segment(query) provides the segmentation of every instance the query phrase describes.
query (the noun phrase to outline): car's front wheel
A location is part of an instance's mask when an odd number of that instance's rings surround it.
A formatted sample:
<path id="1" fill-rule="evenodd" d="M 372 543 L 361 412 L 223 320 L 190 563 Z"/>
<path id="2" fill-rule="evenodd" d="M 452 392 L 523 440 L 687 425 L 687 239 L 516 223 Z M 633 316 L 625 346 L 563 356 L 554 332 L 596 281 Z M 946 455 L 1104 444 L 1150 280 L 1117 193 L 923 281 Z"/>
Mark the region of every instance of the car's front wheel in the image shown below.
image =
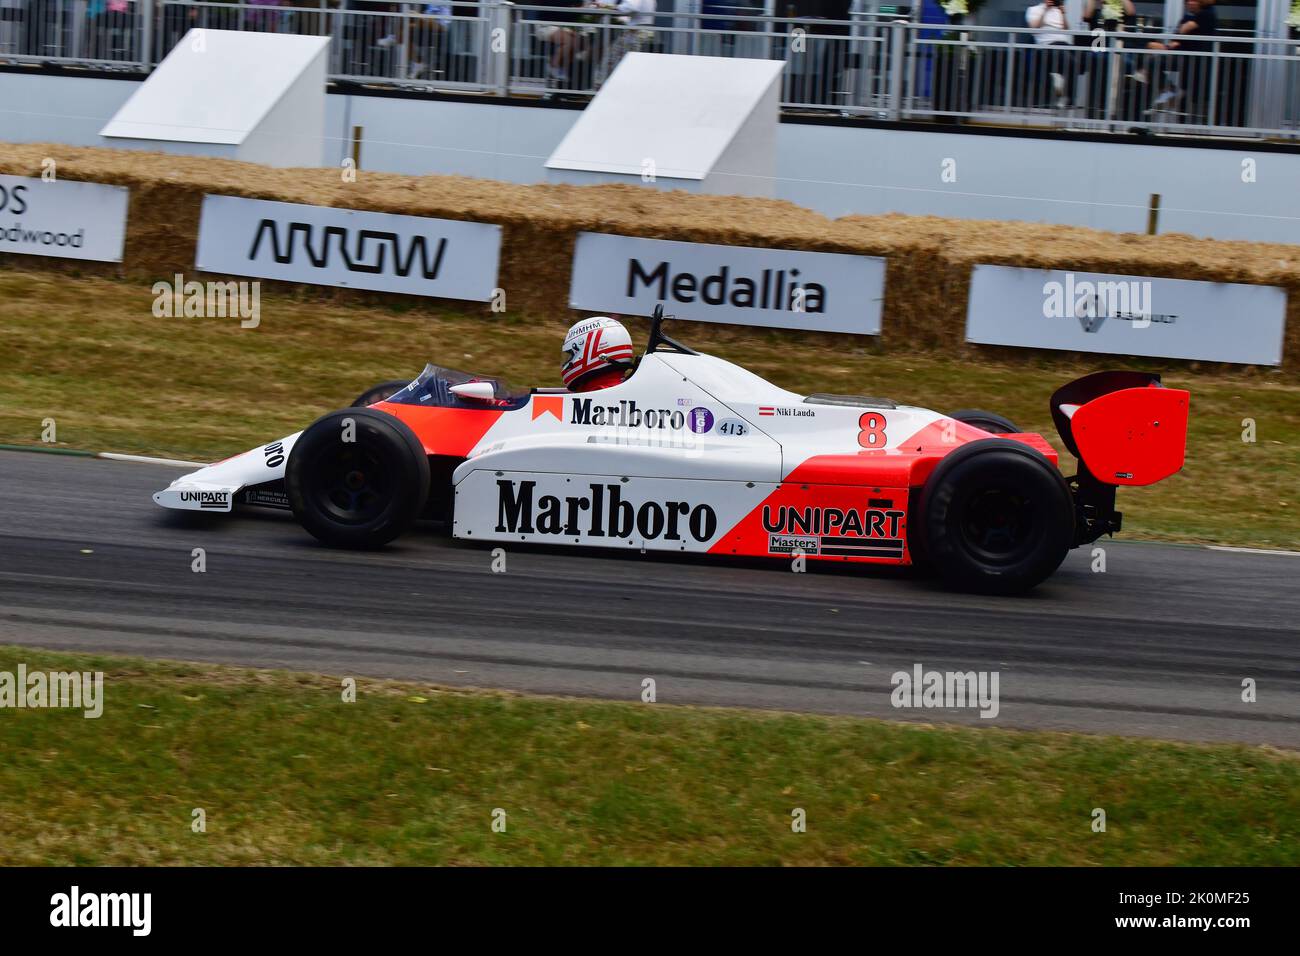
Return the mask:
<path id="1" fill-rule="evenodd" d="M 386 413 L 366 408 L 351 408 L 327 414 L 307 428 L 294 445 L 286 467 L 285 485 L 292 511 L 304 528 L 325 544 L 356 549 L 381 547 L 411 528 L 422 511 L 429 495 L 430 475 L 428 459 L 419 440 L 405 423 Z"/>
<path id="2" fill-rule="evenodd" d="M 956 588 L 987 593 L 1017 593 L 1035 587 L 1058 568 L 1073 543 L 1074 525 L 1073 499 L 1064 477 L 1041 453 L 1025 445 L 1002 439 L 986 439 L 961 446 L 940 461 L 923 490 L 919 510 L 925 555 L 946 582 Z"/>

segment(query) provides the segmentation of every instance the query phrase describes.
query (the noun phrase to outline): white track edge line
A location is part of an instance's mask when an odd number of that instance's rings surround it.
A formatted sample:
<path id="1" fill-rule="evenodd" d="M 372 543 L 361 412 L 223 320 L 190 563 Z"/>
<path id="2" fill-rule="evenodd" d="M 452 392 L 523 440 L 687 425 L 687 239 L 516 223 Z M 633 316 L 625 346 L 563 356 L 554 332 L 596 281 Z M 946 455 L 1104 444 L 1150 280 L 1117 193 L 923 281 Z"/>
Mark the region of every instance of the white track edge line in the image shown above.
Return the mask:
<path id="1" fill-rule="evenodd" d="M 1300 557 L 1300 551 L 1295 551 L 1272 549 L 1263 549 L 1240 547 L 1222 546 L 1206 545 L 1207 549 L 1226 552 L 1271 555 L 1293 556 Z"/>

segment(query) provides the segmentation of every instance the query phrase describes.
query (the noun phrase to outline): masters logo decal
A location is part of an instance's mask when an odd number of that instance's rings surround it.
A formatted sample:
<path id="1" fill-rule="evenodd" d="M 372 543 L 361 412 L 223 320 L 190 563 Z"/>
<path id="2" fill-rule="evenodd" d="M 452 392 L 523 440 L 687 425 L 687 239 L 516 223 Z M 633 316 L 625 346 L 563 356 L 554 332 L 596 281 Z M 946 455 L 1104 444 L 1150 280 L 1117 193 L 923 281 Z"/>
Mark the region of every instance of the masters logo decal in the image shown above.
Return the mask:
<path id="1" fill-rule="evenodd" d="M 820 539 L 815 536 L 784 535 L 772 534 L 769 538 L 769 551 L 774 554 L 789 554 L 800 553 L 806 555 L 815 555 L 819 554 Z"/>
<path id="2" fill-rule="evenodd" d="M 900 532 L 906 511 L 891 509 L 864 508 L 803 507 L 764 505 L 762 509 L 763 528 L 769 535 L 769 553 L 788 554 L 797 551 L 810 555 L 869 557 L 902 557 L 904 545 Z"/>

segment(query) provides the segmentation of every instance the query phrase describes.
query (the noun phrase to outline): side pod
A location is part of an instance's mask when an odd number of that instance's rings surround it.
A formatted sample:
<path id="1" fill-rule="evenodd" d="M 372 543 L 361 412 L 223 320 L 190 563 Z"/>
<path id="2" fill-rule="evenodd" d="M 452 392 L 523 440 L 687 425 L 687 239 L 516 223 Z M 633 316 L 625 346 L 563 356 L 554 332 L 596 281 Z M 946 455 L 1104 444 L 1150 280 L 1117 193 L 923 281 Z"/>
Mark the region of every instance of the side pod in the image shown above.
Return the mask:
<path id="1" fill-rule="evenodd" d="M 1059 388 L 1050 398 L 1050 412 L 1067 449 L 1080 461 L 1079 473 L 1071 482 L 1076 504 L 1076 545 L 1095 541 L 1099 536 L 1120 530 L 1122 516 L 1114 510 L 1115 490 L 1118 485 L 1141 486 L 1155 483 L 1179 471 L 1184 462 L 1190 398 L 1188 391 L 1163 388 L 1158 374 L 1118 371 L 1093 373 Z"/>

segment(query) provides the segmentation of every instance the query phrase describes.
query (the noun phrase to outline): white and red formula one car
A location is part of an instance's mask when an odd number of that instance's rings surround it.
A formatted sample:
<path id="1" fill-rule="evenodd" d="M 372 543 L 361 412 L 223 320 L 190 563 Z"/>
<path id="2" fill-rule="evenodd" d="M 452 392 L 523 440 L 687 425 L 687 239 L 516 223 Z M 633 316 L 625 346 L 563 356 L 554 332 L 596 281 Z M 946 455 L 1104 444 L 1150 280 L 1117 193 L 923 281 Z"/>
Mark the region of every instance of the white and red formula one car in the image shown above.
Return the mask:
<path id="1" fill-rule="evenodd" d="M 186 475 L 153 497 L 159 505 L 175 509 L 230 511 L 234 503 L 289 508 L 306 529 L 326 544 L 355 548 L 384 546 L 423 517 L 447 521 L 453 536 L 471 541 L 520 542 L 789 558 L 933 567 L 953 587 L 1003 593 L 1027 590 L 1051 575 L 1071 548 L 1120 529 L 1116 486 L 1152 484 L 1180 470 L 1184 457 L 1190 393 L 1162 387 L 1156 374 L 1102 371 L 1066 385 L 1051 397 L 1050 411 L 1067 449 L 1080 460 L 1077 476 L 1066 479 L 1057 468 L 1057 454 L 1041 435 L 1021 432 L 1004 418 L 985 412 L 940 413 L 867 396 L 793 394 L 729 362 L 688 349 L 664 335 L 657 310 L 647 351 L 622 384 L 581 395 L 558 389 L 514 390 L 495 380 L 428 365 L 415 382 L 383 388 L 349 408 L 326 415 L 303 431 Z"/>

